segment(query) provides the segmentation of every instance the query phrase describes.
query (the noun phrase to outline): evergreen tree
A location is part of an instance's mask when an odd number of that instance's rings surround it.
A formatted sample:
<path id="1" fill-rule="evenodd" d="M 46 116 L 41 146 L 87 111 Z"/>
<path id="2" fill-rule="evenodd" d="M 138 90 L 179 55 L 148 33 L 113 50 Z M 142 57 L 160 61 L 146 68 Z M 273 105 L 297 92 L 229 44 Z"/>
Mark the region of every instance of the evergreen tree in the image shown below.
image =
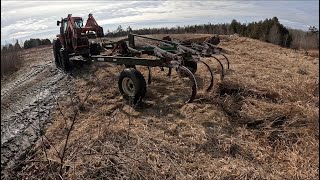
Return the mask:
<path id="1" fill-rule="evenodd" d="M 16 42 L 14 46 L 15 51 L 16 50 L 20 50 L 21 48 L 20 44 L 19 43 L 17 39 Z"/>

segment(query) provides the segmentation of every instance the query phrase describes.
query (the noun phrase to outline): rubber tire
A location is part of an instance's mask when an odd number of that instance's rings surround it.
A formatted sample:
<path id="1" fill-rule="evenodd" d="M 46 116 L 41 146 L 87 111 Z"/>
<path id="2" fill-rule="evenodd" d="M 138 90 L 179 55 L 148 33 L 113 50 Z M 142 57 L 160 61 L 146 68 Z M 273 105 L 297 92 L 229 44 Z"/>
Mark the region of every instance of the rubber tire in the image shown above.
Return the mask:
<path id="1" fill-rule="evenodd" d="M 84 58 L 87 58 L 91 55 L 87 54 L 82 54 L 81 56 Z"/>
<path id="2" fill-rule="evenodd" d="M 136 66 L 134 65 L 125 65 L 126 68 L 132 68 L 136 69 Z"/>
<path id="3" fill-rule="evenodd" d="M 61 67 L 60 60 L 60 54 L 59 50 L 61 49 L 61 44 L 59 40 L 53 40 L 52 45 L 53 47 L 54 61 L 57 68 Z"/>
<path id="4" fill-rule="evenodd" d="M 124 99 L 135 104 L 141 101 L 145 95 L 146 93 L 146 82 L 144 77 L 137 69 L 131 68 L 125 68 L 120 74 L 119 81 L 118 79 L 118 84 L 119 90 L 122 95 Z M 125 94 L 125 93 L 122 86 L 122 82 L 125 77 L 127 77 L 131 79 L 134 85 L 135 89 L 135 94 L 133 98 Z"/>
<path id="5" fill-rule="evenodd" d="M 70 71 L 71 67 L 70 60 L 69 61 L 69 56 L 66 49 L 62 48 L 60 50 L 60 57 L 61 69 L 66 72 Z"/>
<path id="6" fill-rule="evenodd" d="M 91 44 L 90 45 L 90 54 L 93 55 L 100 55 L 101 46 L 97 43 L 93 43 Z"/>
<path id="7" fill-rule="evenodd" d="M 193 61 L 185 61 L 181 64 L 186 67 L 194 74 L 196 73 L 197 69 L 197 62 Z M 186 75 L 182 72 L 180 72 L 180 71 L 176 69 L 176 70 L 178 73 L 180 75 L 184 77 L 188 76 Z"/>

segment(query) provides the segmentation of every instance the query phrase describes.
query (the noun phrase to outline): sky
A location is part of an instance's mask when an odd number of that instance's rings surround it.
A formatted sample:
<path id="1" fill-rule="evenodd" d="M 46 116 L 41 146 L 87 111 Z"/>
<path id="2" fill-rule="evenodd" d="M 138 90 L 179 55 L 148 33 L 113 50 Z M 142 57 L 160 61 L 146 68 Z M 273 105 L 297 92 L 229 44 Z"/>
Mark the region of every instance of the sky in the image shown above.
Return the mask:
<path id="1" fill-rule="evenodd" d="M 242 23 L 247 23 L 262 20 L 276 16 L 282 24 L 291 28 L 304 30 L 308 30 L 309 26 L 316 26 L 319 30 L 319 0 L 296 0 L 280 1 L 272 0 L 264 1 L 260 0 L 250 1 L 233 1 L 229 0 L 225 1 L 216 0 L 206 1 L 193 1 L 189 0 L 185 1 L 178 0 L 160 1 L 101 1 L 27 1 L 23 0 L 17 1 L 1 0 L 1 45 L 11 43 L 17 39 L 21 42 L 27 39 L 34 38 L 49 38 L 51 41 L 60 31 L 55 22 L 68 14 L 82 17 L 86 21 L 89 13 L 92 13 L 99 25 L 103 27 L 105 34 L 107 30 L 114 31 L 120 25 L 125 29 L 129 26 L 133 29 L 159 27 L 172 27 L 185 25 L 229 23 L 234 19 Z"/>

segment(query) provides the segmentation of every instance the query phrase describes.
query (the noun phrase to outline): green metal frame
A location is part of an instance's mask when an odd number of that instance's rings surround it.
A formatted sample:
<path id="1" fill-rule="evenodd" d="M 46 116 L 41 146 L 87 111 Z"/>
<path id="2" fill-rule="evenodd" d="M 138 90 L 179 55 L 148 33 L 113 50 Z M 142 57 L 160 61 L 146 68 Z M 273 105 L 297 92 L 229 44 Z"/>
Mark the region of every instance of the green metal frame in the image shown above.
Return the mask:
<path id="1" fill-rule="evenodd" d="M 113 63 L 121 65 L 123 64 L 126 65 L 137 65 L 153 67 L 164 67 L 166 66 L 165 61 L 166 63 L 166 60 L 162 58 L 152 59 L 143 58 L 129 57 L 113 56 L 95 55 L 90 57 L 91 61 L 99 61 Z"/>

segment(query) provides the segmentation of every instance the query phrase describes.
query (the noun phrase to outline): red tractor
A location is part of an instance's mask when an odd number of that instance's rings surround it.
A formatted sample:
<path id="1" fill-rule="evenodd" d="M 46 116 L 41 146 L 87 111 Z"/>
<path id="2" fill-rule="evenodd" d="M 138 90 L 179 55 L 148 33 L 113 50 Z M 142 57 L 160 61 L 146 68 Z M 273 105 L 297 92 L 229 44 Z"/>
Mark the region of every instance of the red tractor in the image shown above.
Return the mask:
<path id="1" fill-rule="evenodd" d="M 68 14 L 67 18 L 62 18 L 61 21 L 57 21 L 57 26 L 61 25 L 60 28 L 60 34 L 58 34 L 56 39 L 53 40 L 53 50 L 55 61 L 56 66 L 61 69 L 65 71 L 70 70 L 70 57 L 74 56 L 78 56 L 80 55 L 84 57 L 88 57 L 90 55 L 100 55 L 101 46 L 97 42 L 90 43 L 89 38 L 104 37 L 103 28 L 98 25 L 92 14 L 89 14 L 87 21 L 83 28 L 83 19 L 80 17 L 74 17 L 70 14 Z"/>

